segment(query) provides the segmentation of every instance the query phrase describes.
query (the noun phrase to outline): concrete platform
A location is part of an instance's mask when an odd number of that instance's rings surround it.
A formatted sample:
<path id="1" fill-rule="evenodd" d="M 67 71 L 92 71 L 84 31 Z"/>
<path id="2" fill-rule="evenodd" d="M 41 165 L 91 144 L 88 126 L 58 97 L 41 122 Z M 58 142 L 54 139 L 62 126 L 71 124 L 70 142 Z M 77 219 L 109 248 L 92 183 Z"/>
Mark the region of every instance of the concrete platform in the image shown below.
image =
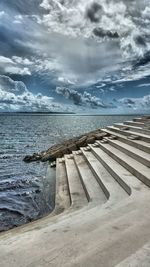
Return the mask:
<path id="1" fill-rule="evenodd" d="M 140 140 L 142 140 L 148 143 L 150 143 L 150 136 L 146 134 L 142 133 L 139 133 L 135 131 L 135 132 L 130 130 L 126 128 L 127 129 L 122 129 L 119 127 L 118 129 L 117 125 L 113 126 L 110 126 L 106 128 L 114 132 L 122 134 L 129 137 L 131 136 L 132 138 L 132 136 L 139 139 Z"/>
<path id="2" fill-rule="evenodd" d="M 144 129 L 150 122 L 150 117 L 145 116 L 123 124 L 108 127 L 101 130 L 109 135 L 101 140 L 87 146 L 62 158 L 57 159 L 56 164 L 56 185 L 55 208 L 52 214 L 42 219 L 4 233 L 0 233 L 0 267 L 96 267 L 150 267 L 150 214 L 149 210 L 150 196 L 150 140 L 149 131 Z"/>

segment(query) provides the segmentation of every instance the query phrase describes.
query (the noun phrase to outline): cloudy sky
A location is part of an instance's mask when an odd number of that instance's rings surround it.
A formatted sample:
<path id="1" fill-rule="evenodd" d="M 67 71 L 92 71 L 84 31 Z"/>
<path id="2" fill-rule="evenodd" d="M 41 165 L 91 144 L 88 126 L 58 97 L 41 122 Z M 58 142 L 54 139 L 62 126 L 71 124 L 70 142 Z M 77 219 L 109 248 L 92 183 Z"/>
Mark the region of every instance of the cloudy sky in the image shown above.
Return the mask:
<path id="1" fill-rule="evenodd" d="M 52 111 L 84 113 L 110 114 L 135 113 L 150 113 L 150 4 L 150 0 L 54 0 L 0 0 L 0 112 L 5 111 Z"/>

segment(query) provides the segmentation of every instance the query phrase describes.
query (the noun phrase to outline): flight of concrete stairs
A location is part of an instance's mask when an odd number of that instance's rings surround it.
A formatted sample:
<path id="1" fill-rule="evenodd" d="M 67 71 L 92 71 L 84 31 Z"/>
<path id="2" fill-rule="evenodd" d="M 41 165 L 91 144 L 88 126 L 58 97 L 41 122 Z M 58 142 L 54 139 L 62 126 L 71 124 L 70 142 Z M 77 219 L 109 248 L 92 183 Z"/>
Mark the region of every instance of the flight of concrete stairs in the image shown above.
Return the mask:
<path id="1" fill-rule="evenodd" d="M 80 150 L 72 152 L 73 153 L 57 159 L 56 164 L 56 187 L 55 208 L 51 215 L 25 226 L 12 230 L 7 233 L 0 236 L 0 267 L 49 267 L 47 266 L 57 267 L 150 267 L 150 116 L 146 116 L 119 124 L 118 123 L 100 130 L 108 134 L 102 140 L 98 140 L 86 147 L 81 147 Z"/>
<path id="2" fill-rule="evenodd" d="M 81 147 L 80 150 L 72 152 L 70 155 L 66 155 L 62 158 L 57 159 L 56 166 L 56 189 L 57 187 L 55 214 L 58 214 L 68 209 L 72 212 L 77 209 L 85 207 L 90 208 L 97 205 L 102 205 L 109 200 L 109 203 L 114 204 L 127 197 L 133 194 L 139 194 L 139 190 L 146 186 L 150 187 L 150 117 L 144 117 L 142 118 L 137 118 L 132 121 L 127 121 L 121 124 L 118 123 L 100 130 L 108 134 L 108 137 L 104 137 L 101 141 L 98 141 L 85 147 Z"/>

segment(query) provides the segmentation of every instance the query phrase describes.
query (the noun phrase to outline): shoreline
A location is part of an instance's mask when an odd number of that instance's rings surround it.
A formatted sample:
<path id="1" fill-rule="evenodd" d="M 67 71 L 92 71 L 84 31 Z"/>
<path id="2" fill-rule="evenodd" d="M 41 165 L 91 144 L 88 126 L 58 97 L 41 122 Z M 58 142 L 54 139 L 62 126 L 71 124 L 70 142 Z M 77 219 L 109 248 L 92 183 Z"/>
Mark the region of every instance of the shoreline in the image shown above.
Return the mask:
<path id="1" fill-rule="evenodd" d="M 33 155 L 26 155 L 23 160 L 24 162 L 28 163 L 38 161 L 46 162 L 47 161 L 54 162 L 51 167 L 55 167 L 56 163 L 55 164 L 56 159 L 62 157 L 66 154 L 71 154 L 73 150 L 74 151 L 76 151 L 81 148 L 79 147 L 84 147 L 88 145 L 88 144 L 92 144 L 97 140 L 102 140 L 103 138 L 108 136 L 108 134 L 103 132 L 100 127 L 100 129 L 95 130 L 81 135 L 67 140 L 59 144 L 56 144 L 52 146 L 45 151 L 37 152 L 38 153 L 33 153 Z M 149 117 L 146 115 L 142 117 Z"/>
<path id="2" fill-rule="evenodd" d="M 73 150 L 74 151 L 77 151 L 81 146 L 84 147 L 88 145 L 88 144 L 92 144 L 97 140 L 103 140 L 101 139 L 109 134 L 107 134 L 102 132 L 101 129 L 97 129 L 97 130 L 89 132 L 73 138 L 67 140 L 59 144 L 54 145 L 48 149 L 48 150 L 36 153 L 35 153 L 32 155 L 28 155 L 24 157 L 23 161 L 27 163 L 38 161 L 46 162 L 47 161 L 54 162 L 57 158 L 62 157 L 66 154 L 71 154 Z"/>

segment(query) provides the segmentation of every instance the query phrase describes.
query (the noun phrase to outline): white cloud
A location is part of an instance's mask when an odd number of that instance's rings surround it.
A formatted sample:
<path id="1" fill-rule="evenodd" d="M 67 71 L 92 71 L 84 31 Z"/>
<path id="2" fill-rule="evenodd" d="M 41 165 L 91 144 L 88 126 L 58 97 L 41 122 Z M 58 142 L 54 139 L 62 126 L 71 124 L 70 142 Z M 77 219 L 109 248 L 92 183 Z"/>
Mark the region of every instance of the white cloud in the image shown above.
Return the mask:
<path id="1" fill-rule="evenodd" d="M 21 15 L 16 15 L 15 14 L 13 23 L 16 24 L 22 24 L 23 20 L 23 16 Z"/>
<path id="2" fill-rule="evenodd" d="M 17 110 L 24 111 L 62 111 L 63 109 L 61 105 L 54 101 L 55 100 L 51 97 L 45 96 L 41 94 L 34 94 L 29 91 L 26 87 L 24 83 L 19 81 L 15 81 L 8 77 L 9 76 L 0 75 L 0 110 L 3 111 L 19 111 Z M 64 109 L 65 111 L 65 106 Z"/>
<path id="3" fill-rule="evenodd" d="M 31 73 L 28 68 L 21 68 L 13 66 L 9 66 L 5 67 L 5 72 L 11 74 L 26 75 L 31 75 Z"/>
<path id="4" fill-rule="evenodd" d="M 19 56 L 13 56 L 12 59 L 15 63 L 21 64 L 25 66 L 30 66 L 34 63 L 32 61 L 27 58 L 17 57 Z"/>
<path id="5" fill-rule="evenodd" d="M 113 92 L 117 91 L 116 90 L 113 86 L 109 88 L 109 91 Z"/>
<path id="6" fill-rule="evenodd" d="M 143 66 L 139 66 L 139 67 L 135 69 L 131 69 L 129 72 L 128 70 L 124 72 L 124 70 L 121 74 L 121 75 L 116 78 L 116 80 L 112 81 L 112 84 L 120 83 L 130 81 L 134 81 L 139 80 L 146 77 L 150 76 L 150 63 L 148 64 L 147 64 Z"/>
<path id="7" fill-rule="evenodd" d="M 130 109 L 142 111 L 150 112 L 150 95 L 146 95 L 146 96 L 139 98 L 123 98 L 118 100 L 118 104 L 119 103 L 125 107 Z"/>
<path id="8" fill-rule="evenodd" d="M 142 17 L 147 20 L 149 21 L 150 19 L 150 6 L 146 6 L 142 13 Z"/>
<path id="9" fill-rule="evenodd" d="M 140 87 L 138 88 L 143 87 L 150 87 L 150 83 L 143 83 L 145 84 L 140 84 L 136 87 Z"/>
<path id="10" fill-rule="evenodd" d="M 15 64 L 12 59 L 7 57 L 1 56 L 0 57 L 0 62 L 1 66 L 3 63 L 4 65 L 7 64 Z"/>
<path id="11" fill-rule="evenodd" d="M 22 81 L 15 81 L 13 80 L 9 77 L 4 75 L 0 75 L 0 89 L 4 91 L 5 92 L 12 93 L 16 95 L 20 95 L 28 92 L 28 91 L 25 85 Z"/>
<path id="12" fill-rule="evenodd" d="M 31 75 L 31 71 L 30 71 L 28 66 L 32 65 L 31 64 L 31 63 L 28 59 L 24 58 L 23 59 L 19 57 L 15 57 L 15 56 L 11 58 L 6 57 L 2 56 L 0 56 L 0 67 L 1 73 L 12 74 L 27 75 Z"/>
<path id="13" fill-rule="evenodd" d="M 59 82 L 63 84 L 75 85 L 75 81 L 70 81 L 70 80 L 63 77 L 58 77 L 58 82 Z"/>
<path id="14" fill-rule="evenodd" d="M 5 15 L 5 11 L 0 11 L 0 19 Z"/>

